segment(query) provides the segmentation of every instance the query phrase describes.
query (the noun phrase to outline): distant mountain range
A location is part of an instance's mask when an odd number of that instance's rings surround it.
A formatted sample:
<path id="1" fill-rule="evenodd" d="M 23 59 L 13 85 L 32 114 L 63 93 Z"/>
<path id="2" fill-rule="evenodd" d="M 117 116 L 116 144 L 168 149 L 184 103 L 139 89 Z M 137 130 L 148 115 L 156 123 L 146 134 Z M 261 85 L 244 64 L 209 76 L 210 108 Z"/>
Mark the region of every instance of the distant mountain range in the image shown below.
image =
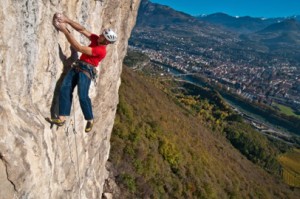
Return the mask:
<path id="1" fill-rule="evenodd" d="M 149 28 L 159 30 L 165 31 L 169 31 L 173 34 L 181 34 L 183 37 L 185 34 L 191 36 L 191 31 L 194 34 L 202 34 L 213 37 L 214 35 L 218 37 L 224 33 L 223 28 L 218 28 L 218 25 L 209 24 L 194 17 L 185 13 L 177 11 L 169 7 L 158 4 L 152 3 L 147 0 L 142 0 L 140 5 L 139 12 L 136 25 L 136 29 L 144 30 Z M 219 29 L 216 33 L 215 29 Z"/>
<path id="2" fill-rule="evenodd" d="M 245 45 L 249 42 L 256 43 L 256 45 L 264 46 L 268 47 L 271 52 L 275 52 L 298 56 L 300 52 L 300 22 L 295 19 L 286 19 L 278 23 L 274 23 L 261 30 L 254 33 L 246 34 L 240 36 L 241 39 L 243 39 Z"/>
<path id="3" fill-rule="evenodd" d="M 138 34 L 154 34 L 153 37 L 160 37 L 157 39 L 152 41 L 138 40 L 143 45 L 159 43 L 160 44 L 164 42 L 173 43 L 178 43 L 177 39 L 180 38 L 185 39 L 185 43 L 181 42 L 181 44 L 186 45 L 191 42 L 196 42 L 200 45 L 206 46 L 208 47 L 216 44 L 222 41 L 233 40 L 233 38 L 237 38 L 237 34 L 235 35 L 222 27 L 202 21 L 192 16 L 182 12 L 179 12 L 169 7 L 158 4 L 152 3 L 147 0 L 142 0 L 139 10 L 136 26 L 133 33 L 131 41 L 135 38 L 141 36 Z"/>
<path id="4" fill-rule="evenodd" d="M 140 26 L 144 26 L 157 27 L 170 25 L 179 24 L 184 24 L 189 25 L 199 24 L 203 23 L 196 18 L 182 12 L 176 11 L 169 7 L 158 4 L 151 3 L 150 1 L 146 0 L 142 0 L 139 10 L 139 15 L 141 16 L 137 18 L 137 25 Z"/>
<path id="5" fill-rule="evenodd" d="M 205 21 L 213 24 L 222 26 L 228 29 L 228 30 L 235 31 L 242 33 L 248 33 L 256 31 L 261 30 L 274 23 L 275 23 L 281 19 L 271 19 L 255 18 L 247 16 L 243 17 L 235 17 L 222 13 L 216 13 L 209 15 L 196 17 L 201 21 Z"/>
<path id="6" fill-rule="evenodd" d="M 300 16 L 295 16 L 283 18 L 256 18 L 247 16 L 243 17 L 233 17 L 223 13 L 217 13 L 209 15 L 196 17 L 201 21 L 208 22 L 225 28 L 230 31 L 241 34 L 240 39 L 244 40 L 242 41 L 243 45 L 246 45 L 250 43 L 255 44 L 255 46 L 264 46 L 271 51 L 281 52 L 284 47 L 286 51 L 292 54 L 300 53 L 299 45 L 300 47 Z M 261 47 L 259 49 L 265 48 Z"/>
<path id="7" fill-rule="evenodd" d="M 236 31 L 240 33 L 249 33 L 258 31 L 263 29 L 270 25 L 284 21 L 290 19 L 294 19 L 298 21 L 300 21 L 300 15 L 296 16 L 289 17 L 283 18 L 258 18 L 247 16 L 239 17 L 235 17 L 228 15 L 224 13 L 216 13 L 214 14 L 197 16 L 196 18 L 202 21 L 208 22 L 213 24 L 222 26 L 232 31 Z"/>
<path id="8" fill-rule="evenodd" d="M 153 3 L 147 0 L 142 0 L 140 7 L 136 25 L 129 43 L 134 46 L 142 46 L 156 50 L 172 51 L 172 49 L 180 49 L 192 55 L 201 55 L 209 57 L 213 60 L 221 58 L 225 60 L 233 60 L 238 59 L 246 62 L 254 57 L 265 60 L 260 60 L 258 64 L 268 60 L 276 58 L 289 59 L 294 63 L 299 63 L 300 59 L 300 16 L 296 16 L 287 18 L 274 18 L 268 19 L 248 17 L 233 17 L 223 13 L 218 13 L 206 16 L 201 16 L 195 17 L 182 12 L 177 11 L 167 6 Z M 208 49 L 214 49 L 214 55 L 207 55 Z"/>

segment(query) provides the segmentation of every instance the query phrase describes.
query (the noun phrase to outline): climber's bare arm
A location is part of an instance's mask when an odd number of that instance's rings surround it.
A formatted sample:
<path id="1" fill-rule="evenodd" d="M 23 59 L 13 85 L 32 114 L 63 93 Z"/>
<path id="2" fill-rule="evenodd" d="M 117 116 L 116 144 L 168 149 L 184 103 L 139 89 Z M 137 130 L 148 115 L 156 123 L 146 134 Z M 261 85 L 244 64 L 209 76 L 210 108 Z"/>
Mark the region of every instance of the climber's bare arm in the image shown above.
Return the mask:
<path id="1" fill-rule="evenodd" d="M 65 23 L 61 23 L 58 25 L 58 29 L 65 34 L 66 37 L 69 42 L 74 49 L 84 54 L 91 55 L 92 55 L 92 48 L 87 46 L 83 46 L 78 42 L 77 41 L 69 31 L 66 27 Z"/>
<path id="2" fill-rule="evenodd" d="M 90 39 L 90 37 L 92 33 L 85 29 L 85 27 L 84 27 L 78 23 L 70 19 L 66 16 L 62 14 L 57 14 L 58 21 L 61 23 L 67 23 L 73 28 L 77 31 L 82 34 L 86 37 Z"/>

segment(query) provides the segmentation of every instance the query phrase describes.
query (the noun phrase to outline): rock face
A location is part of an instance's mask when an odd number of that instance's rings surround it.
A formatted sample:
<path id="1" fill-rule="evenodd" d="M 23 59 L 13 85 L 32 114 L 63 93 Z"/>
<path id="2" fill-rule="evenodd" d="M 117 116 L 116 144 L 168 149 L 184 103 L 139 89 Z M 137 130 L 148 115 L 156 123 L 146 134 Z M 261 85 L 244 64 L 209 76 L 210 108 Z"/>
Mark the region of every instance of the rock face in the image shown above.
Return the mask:
<path id="1" fill-rule="evenodd" d="M 110 136 L 113 125 L 118 99 L 118 92 L 123 58 L 126 53 L 128 38 L 135 23 L 139 0 L 97 0 L 44 0 L 32 1 L 28 0 L 18 1 L 2 0 L 0 6 L 0 65 L 0 122 L 0 198 L 28 198 L 32 199 L 47 198 L 51 199 L 62 198 L 102 198 L 103 186 L 108 174 L 105 165 L 109 155 L 110 145 Z M 76 87 L 74 93 L 72 110 L 65 126 L 51 129 L 45 118 L 57 115 L 59 86 L 71 63 L 80 55 L 73 51 L 62 33 L 58 32 L 52 25 L 52 19 L 54 12 L 64 12 L 67 16 L 83 25 L 92 32 L 99 34 L 103 28 L 112 27 L 118 34 L 118 41 L 113 45 L 107 46 L 108 54 L 98 68 L 99 76 L 97 85 L 91 84 L 90 94 L 92 101 L 95 119 L 94 130 L 88 134 L 84 133 L 85 122 L 79 105 Z M 78 40 L 84 44 L 88 44 L 88 40 L 69 28 Z"/>

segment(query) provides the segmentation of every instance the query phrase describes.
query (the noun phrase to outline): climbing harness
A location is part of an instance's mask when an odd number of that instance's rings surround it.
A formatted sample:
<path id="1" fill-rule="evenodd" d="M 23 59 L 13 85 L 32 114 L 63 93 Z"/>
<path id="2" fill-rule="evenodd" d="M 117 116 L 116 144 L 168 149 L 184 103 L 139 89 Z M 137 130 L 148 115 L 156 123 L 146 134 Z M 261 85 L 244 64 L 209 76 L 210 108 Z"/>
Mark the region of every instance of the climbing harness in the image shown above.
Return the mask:
<path id="1" fill-rule="evenodd" d="M 93 66 L 85 62 L 80 60 L 76 60 L 72 65 L 72 68 L 77 72 L 81 72 L 85 74 L 88 78 L 94 81 L 94 84 L 96 87 L 97 83 L 98 73 L 96 68 Z"/>

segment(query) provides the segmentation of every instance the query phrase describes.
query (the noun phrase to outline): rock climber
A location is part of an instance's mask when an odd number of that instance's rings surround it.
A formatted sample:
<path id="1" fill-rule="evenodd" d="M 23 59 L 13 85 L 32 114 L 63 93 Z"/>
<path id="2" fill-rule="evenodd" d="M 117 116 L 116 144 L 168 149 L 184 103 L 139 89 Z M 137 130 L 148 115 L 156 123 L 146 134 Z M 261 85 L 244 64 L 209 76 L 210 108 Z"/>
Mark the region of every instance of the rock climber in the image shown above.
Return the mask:
<path id="1" fill-rule="evenodd" d="M 63 126 L 66 120 L 66 116 L 70 116 L 72 100 L 73 95 L 72 94 L 76 84 L 78 88 L 78 93 L 80 104 L 84 117 L 87 122 L 85 129 L 85 132 L 90 132 L 93 126 L 94 120 L 91 101 L 89 97 L 89 89 L 92 79 L 94 79 L 97 73 L 95 70 L 99 63 L 106 55 L 106 46 L 109 44 L 113 44 L 117 39 L 117 35 L 113 30 L 109 29 L 105 29 L 99 36 L 88 31 L 83 26 L 76 22 L 70 19 L 65 15 L 57 12 L 54 16 L 54 26 L 65 35 L 66 38 L 73 48 L 82 54 L 79 59 L 72 66 L 71 70 L 67 74 L 62 83 L 59 96 L 59 114 L 58 118 L 53 118 L 49 119 L 49 122 L 58 126 Z M 84 46 L 79 43 L 69 31 L 66 26 L 69 25 L 74 29 L 89 39 L 91 42 L 88 46 Z"/>

